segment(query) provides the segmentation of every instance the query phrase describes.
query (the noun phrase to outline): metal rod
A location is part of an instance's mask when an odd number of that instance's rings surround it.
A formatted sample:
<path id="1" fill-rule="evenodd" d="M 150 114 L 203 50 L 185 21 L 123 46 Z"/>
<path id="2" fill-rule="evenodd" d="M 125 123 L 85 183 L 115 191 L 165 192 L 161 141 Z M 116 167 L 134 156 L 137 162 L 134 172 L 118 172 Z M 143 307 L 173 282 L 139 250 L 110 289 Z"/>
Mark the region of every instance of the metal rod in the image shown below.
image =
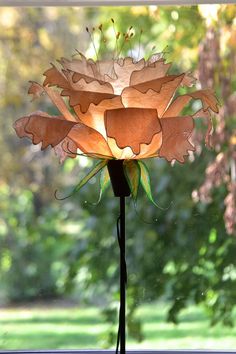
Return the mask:
<path id="1" fill-rule="evenodd" d="M 125 354 L 126 352 L 126 273 L 125 250 L 125 198 L 126 197 L 122 196 L 120 198 L 120 352 L 121 354 Z"/>

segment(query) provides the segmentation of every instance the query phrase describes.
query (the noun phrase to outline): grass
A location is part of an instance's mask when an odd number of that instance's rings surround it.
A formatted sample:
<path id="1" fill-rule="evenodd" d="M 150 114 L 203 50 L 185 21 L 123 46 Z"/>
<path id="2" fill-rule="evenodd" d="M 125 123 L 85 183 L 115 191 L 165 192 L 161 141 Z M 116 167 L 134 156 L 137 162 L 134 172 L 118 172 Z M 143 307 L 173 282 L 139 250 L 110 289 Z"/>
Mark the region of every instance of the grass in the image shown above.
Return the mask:
<path id="1" fill-rule="evenodd" d="M 27 307 L 0 309 L 0 349 L 88 349 L 103 348 L 102 338 L 108 328 L 107 324 L 103 322 L 99 310 L 95 308 L 85 308 L 54 306 Z M 135 342 L 131 339 L 128 339 L 128 349 L 236 349 L 236 328 L 227 328 L 220 325 L 210 328 L 208 320 L 200 308 L 191 307 L 183 311 L 180 318 L 181 322 L 178 326 L 165 322 L 165 314 L 168 306 L 153 304 L 140 307 L 137 315 L 143 319 L 143 327 L 145 339 L 142 343 Z"/>

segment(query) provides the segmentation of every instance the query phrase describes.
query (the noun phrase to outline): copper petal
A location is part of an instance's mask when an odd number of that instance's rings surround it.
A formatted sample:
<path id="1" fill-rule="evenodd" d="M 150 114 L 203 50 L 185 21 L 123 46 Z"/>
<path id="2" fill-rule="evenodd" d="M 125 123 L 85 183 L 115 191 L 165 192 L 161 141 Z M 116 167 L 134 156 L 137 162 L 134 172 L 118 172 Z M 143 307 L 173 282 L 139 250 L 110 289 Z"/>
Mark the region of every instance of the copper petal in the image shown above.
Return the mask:
<path id="1" fill-rule="evenodd" d="M 77 147 L 75 143 L 70 139 L 67 137 L 60 142 L 60 143 L 54 147 L 54 150 L 56 154 L 59 158 L 60 163 L 64 162 L 64 160 L 68 157 L 74 158 L 78 155 L 76 155 L 77 151 Z"/>
<path id="2" fill-rule="evenodd" d="M 137 159 L 142 159 L 152 157 L 153 155 L 157 155 L 160 148 L 162 144 L 162 132 L 160 132 L 154 135 L 150 144 L 141 144 L 140 147 L 140 153 L 134 158 Z"/>
<path id="3" fill-rule="evenodd" d="M 209 147 L 211 148 L 212 147 L 211 136 L 212 138 L 213 129 L 213 125 L 211 115 L 209 111 L 205 111 L 202 109 L 201 109 L 195 113 L 192 117 L 195 118 L 206 118 L 207 120 L 207 129 L 205 137 L 205 144 Z"/>
<path id="4" fill-rule="evenodd" d="M 65 89 L 70 87 L 69 83 L 66 77 L 52 64 L 51 65 L 53 66 L 46 71 L 45 71 L 43 75 L 46 76 L 46 77 L 43 84 L 45 87 L 46 85 L 53 86 L 57 86 Z"/>
<path id="5" fill-rule="evenodd" d="M 177 97 L 171 104 L 166 111 L 163 116 L 163 118 L 166 117 L 174 117 L 179 115 L 187 103 L 192 99 L 200 99 L 202 102 L 204 110 L 210 109 L 216 113 L 218 113 L 218 101 L 212 89 L 205 89 L 205 90 L 201 90 L 191 93 Z"/>
<path id="6" fill-rule="evenodd" d="M 219 112 L 218 106 L 219 104 L 214 92 L 212 89 L 203 89 L 189 94 L 192 98 L 201 100 L 203 105 L 203 109 L 206 110 L 209 108 L 214 112 L 217 113 Z"/>
<path id="7" fill-rule="evenodd" d="M 174 117 L 162 119 L 160 121 L 162 129 L 162 145 L 159 154 L 160 157 L 164 157 L 167 161 L 177 160 L 182 163 L 184 162 L 184 157 L 188 155 L 188 151 L 194 151 L 195 149 L 193 145 L 188 140 L 193 130 L 194 126 L 194 122 L 192 116 L 186 116 L 182 117 Z"/>
<path id="8" fill-rule="evenodd" d="M 32 100 L 34 100 L 38 98 L 43 94 L 45 93 L 45 92 L 42 86 L 36 82 L 30 81 L 31 84 L 28 90 L 28 94 L 33 96 Z"/>
<path id="9" fill-rule="evenodd" d="M 86 113 L 82 113 L 80 109 L 80 105 L 74 107 L 74 109 L 76 113 L 80 120 L 81 121 L 86 125 L 96 130 L 106 138 L 107 137 L 105 128 L 104 119 L 104 114 L 106 110 L 111 109 L 122 108 L 124 107 L 121 101 L 121 97 L 120 96 L 110 99 L 106 99 L 102 101 L 97 105 L 91 104 L 88 109 Z"/>
<path id="10" fill-rule="evenodd" d="M 166 64 L 164 60 L 158 60 L 158 61 L 152 64 L 152 66 L 147 66 L 145 67 L 141 70 L 137 71 L 133 71 L 133 72 L 130 78 L 130 86 L 133 86 L 142 83 L 146 81 L 150 81 L 165 76 L 167 72 L 171 65 L 170 63 Z"/>
<path id="11" fill-rule="evenodd" d="M 76 122 L 76 118 L 71 114 L 66 105 L 64 101 L 58 92 L 47 86 L 44 87 L 39 84 L 35 82 L 31 82 L 31 85 L 28 91 L 29 94 L 33 94 L 33 96 L 41 94 L 44 92 L 48 95 L 51 100 L 55 105 L 66 120 L 72 121 Z"/>
<path id="12" fill-rule="evenodd" d="M 113 94 L 114 92 L 113 88 L 110 83 L 108 83 L 96 80 L 95 79 L 89 82 L 88 82 L 83 78 L 75 82 L 74 80 L 74 76 L 77 74 L 74 74 L 73 79 L 73 80 L 71 83 L 71 85 L 74 90 L 83 91 L 93 92 L 104 93 L 109 93 Z"/>
<path id="13" fill-rule="evenodd" d="M 83 124 L 77 123 L 79 124 L 74 125 L 72 129 L 70 131 L 68 135 L 69 138 L 72 139 L 80 150 L 87 154 L 96 154 L 105 156 L 103 157 L 108 157 L 112 158 L 113 156 L 111 151 L 106 141 L 102 135 L 95 130 Z"/>
<path id="14" fill-rule="evenodd" d="M 117 80 L 110 81 L 110 82 L 113 87 L 116 94 L 120 94 L 124 88 L 129 86 L 130 84 L 130 77 L 134 70 L 141 70 L 144 66 L 144 59 L 141 60 L 137 62 L 133 62 L 133 58 L 127 57 L 128 58 L 124 58 L 122 62 L 114 62 L 114 69 L 117 76 Z"/>
<path id="15" fill-rule="evenodd" d="M 72 86 L 76 88 L 77 87 L 76 83 L 81 81 L 82 78 L 84 80 L 86 84 L 92 85 L 93 81 L 96 86 L 97 84 L 97 88 L 100 87 L 100 90 L 98 91 L 102 92 L 113 93 L 114 91 L 112 85 L 108 82 L 103 80 L 99 80 L 95 78 L 89 77 L 80 73 L 73 72 L 71 71 L 67 71 L 67 76 L 71 77 L 71 81 Z M 99 83 L 101 85 L 99 86 L 98 85 Z M 95 90 L 90 90 L 93 91 Z M 105 90 L 106 88 L 106 92 Z"/>
<path id="16" fill-rule="evenodd" d="M 122 101 L 125 107 L 129 107 L 152 108 L 156 108 L 158 113 L 158 117 L 162 117 L 162 115 L 168 105 L 174 94 L 176 90 L 181 83 L 184 76 L 184 74 L 178 76 L 174 79 L 166 83 L 163 83 L 161 89 L 159 93 L 156 92 L 151 89 L 144 94 L 137 90 L 131 87 L 123 90 L 122 95 Z"/>
<path id="17" fill-rule="evenodd" d="M 71 129 L 76 123 L 67 121 L 62 118 L 64 117 L 56 116 L 50 116 L 43 112 L 35 112 L 27 116 L 23 117 L 17 120 L 14 124 L 14 128 L 16 132 L 19 137 L 28 137 L 32 140 L 33 144 L 37 144 L 42 143 L 42 150 L 50 145 L 53 147 L 57 145 L 66 137 L 68 133 Z"/>
<path id="18" fill-rule="evenodd" d="M 106 99 L 111 99 L 117 96 L 113 94 L 94 92 L 79 91 L 69 90 L 63 90 L 61 93 L 62 96 L 66 96 L 69 97 L 69 102 L 71 107 L 75 106 L 80 105 L 82 113 L 88 112 L 87 111 L 91 103 L 93 103 L 96 105 L 100 103 L 102 101 Z"/>
<path id="19" fill-rule="evenodd" d="M 165 76 L 160 78 L 144 82 L 130 87 L 134 88 L 143 93 L 145 93 L 150 89 L 151 89 L 156 92 L 160 92 L 162 85 L 163 85 L 176 79 L 177 78 L 179 78 L 179 75 L 168 75 L 170 76 Z M 183 78 L 184 80 L 184 75 Z"/>
<path id="20" fill-rule="evenodd" d="M 76 59 L 74 59 L 71 61 L 65 58 L 63 58 L 59 61 L 61 65 L 62 65 L 64 69 L 79 73 L 90 77 L 94 77 L 94 74 L 91 66 L 95 64 L 89 61 L 84 57 L 83 56 L 82 60 Z"/>
<path id="21" fill-rule="evenodd" d="M 108 110 L 105 113 L 105 125 L 108 138 L 114 138 L 119 148 L 124 148 L 129 146 L 135 154 L 140 154 L 140 144 L 149 144 L 153 137 L 153 135 L 160 131 L 161 129 L 159 121 L 157 117 L 157 111 L 154 109 L 126 108 L 120 108 L 122 109 Z"/>

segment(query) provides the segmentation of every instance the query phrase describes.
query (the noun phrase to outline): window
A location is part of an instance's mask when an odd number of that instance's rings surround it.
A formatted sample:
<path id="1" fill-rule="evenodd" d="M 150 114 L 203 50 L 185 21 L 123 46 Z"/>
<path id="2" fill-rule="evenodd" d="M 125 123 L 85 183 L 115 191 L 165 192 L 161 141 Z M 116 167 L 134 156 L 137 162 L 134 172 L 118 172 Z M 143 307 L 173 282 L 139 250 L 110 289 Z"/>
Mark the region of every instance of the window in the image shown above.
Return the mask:
<path id="1" fill-rule="evenodd" d="M 20 7 L 17 1 L 7 0 L 0 9 L 0 57 L 2 97 L 0 140 L 0 280 L 0 350 L 81 349 L 114 349 L 117 335 L 117 311 L 119 303 L 119 250 L 117 245 L 115 224 L 118 213 L 118 200 L 113 197 L 111 188 L 107 190 L 99 205 L 95 205 L 98 198 L 98 178 L 94 179 L 76 195 L 63 201 L 58 201 L 53 197 L 56 188 L 62 196 L 67 195 L 92 165 L 91 158 L 68 159 L 61 166 L 51 150 L 41 152 L 39 147 L 30 145 L 26 139 L 18 140 L 11 127 L 14 121 L 28 112 L 41 109 L 58 114 L 46 99 L 32 101 L 26 96 L 29 80 L 40 81 L 45 70 L 59 58 L 76 54 L 76 49 L 94 57 L 94 45 L 98 48 L 100 36 L 94 33 L 94 44 L 85 29 L 104 25 L 105 35 L 110 39 L 108 45 L 101 42 L 99 56 L 112 49 L 113 27 L 111 17 L 115 22 L 115 31 L 126 31 L 131 25 L 137 33 L 132 44 L 137 50 L 140 41 L 140 52 L 150 54 L 155 51 L 165 51 L 166 59 L 173 62 L 172 73 L 190 70 L 198 77 L 203 87 L 214 87 L 222 105 L 219 116 L 213 121 L 216 128 L 214 148 L 208 151 L 201 142 L 196 152 L 185 165 L 171 165 L 161 159 L 148 162 L 152 178 L 153 193 L 160 208 L 153 207 L 141 191 L 136 209 L 131 200 L 127 199 L 127 255 L 128 277 L 127 299 L 128 307 L 128 350 L 209 350 L 232 350 L 236 348 L 235 329 L 232 325 L 235 319 L 235 251 L 236 247 L 235 228 L 235 163 L 236 75 L 235 71 L 236 53 L 236 4 L 180 6 L 157 6 L 154 1 L 144 2 L 139 6 L 66 7 L 56 6 L 34 7 L 34 0 L 28 1 L 29 7 Z M 206 127 L 198 121 L 198 134 L 193 138 L 197 141 Z M 131 49 L 128 44 L 122 51 L 130 54 Z M 52 5 L 53 1 L 45 0 L 42 4 Z M 139 40 L 138 33 L 142 27 L 143 32 Z"/>

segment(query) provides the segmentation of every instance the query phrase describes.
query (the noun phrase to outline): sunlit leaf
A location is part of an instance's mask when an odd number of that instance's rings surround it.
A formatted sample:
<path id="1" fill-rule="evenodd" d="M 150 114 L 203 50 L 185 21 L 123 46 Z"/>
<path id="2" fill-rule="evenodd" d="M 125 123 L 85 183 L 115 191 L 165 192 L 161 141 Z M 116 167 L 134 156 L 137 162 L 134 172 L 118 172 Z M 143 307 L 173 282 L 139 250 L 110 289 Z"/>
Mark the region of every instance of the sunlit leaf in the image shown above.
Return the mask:
<path id="1" fill-rule="evenodd" d="M 81 180 L 74 189 L 71 194 L 65 197 L 61 198 L 57 196 L 57 190 L 55 193 L 55 197 L 60 200 L 62 200 L 66 199 L 70 197 L 80 190 L 88 181 L 98 173 L 101 169 L 105 167 L 108 161 L 107 160 L 103 160 L 101 161 L 95 165 L 95 167 Z"/>
<path id="2" fill-rule="evenodd" d="M 138 190 L 140 182 L 140 168 L 138 162 L 134 160 L 127 160 L 129 161 L 125 161 L 124 165 L 125 169 L 124 169 L 127 180 L 133 197 L 135 201 L 136 201 L 138 193 Z"/>
<path id="3" fill-rule="evenodd" d="M 154 205 L 158 207 L 158 206 L 155 202 L 152 195 L 151 186 L 150 175 L 147 166 L 142 161 L 138 161 L 138 162 L 140 169 L 141 174 L 140 179 L 142 185 L 149 199 Z"/>

